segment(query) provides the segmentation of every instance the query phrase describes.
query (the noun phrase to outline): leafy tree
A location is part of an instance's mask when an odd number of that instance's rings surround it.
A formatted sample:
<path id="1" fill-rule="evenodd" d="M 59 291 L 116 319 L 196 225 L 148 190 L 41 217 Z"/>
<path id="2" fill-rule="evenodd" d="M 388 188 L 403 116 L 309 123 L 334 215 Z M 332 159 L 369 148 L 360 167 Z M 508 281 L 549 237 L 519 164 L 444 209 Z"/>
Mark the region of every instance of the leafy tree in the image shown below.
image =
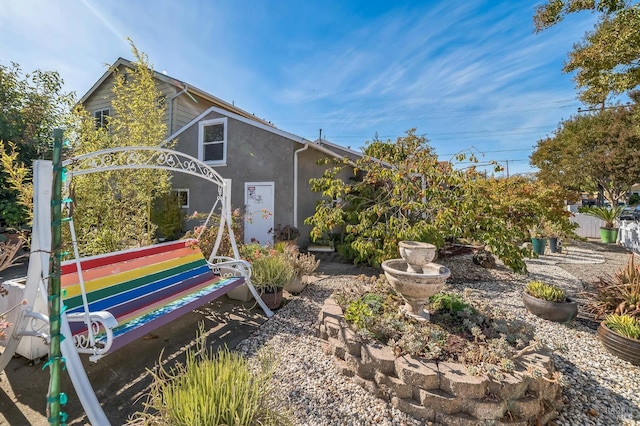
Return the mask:
<path id="1" fill-rule="evenodd" d="M 153 201 L 166 195 L 170 190 L 170 173 L 157 170 L 130 170 L 126 171 L 111 171 L 75 177 L 73 181 L 74 221 L 78 230 L 78 242 L 83 254 L 92 254 L 118 250 L 134 245 L 150 244 L 157 226 L 151 220 Z M 113 113 L 108 119 L 107 126 L 97 127 L 93 118 L 82 107 L 76 108 L 78 137 L 74 142 L 74 156 L 107 148 L 127 146 L 157 146 L 164 140 L 167 130 L 162 121 L 166 106 L 157 103 L 161 93 L 155 83 L 154 76 L 146 55 L 138 51 L 131 41 L 132 51 L 135 57 L 132 71 L 112 70 L 115 76 L 114 97 L 111 104 Z"/>
<path id="2" fill-rule="evenodd" d="M 571 191 L 592 191 L 601 190 L 604 196 L 612 205 L 616 205 L 618 200 L 625 196 L 631 186 L 636 183 L 640 172 L 640 139 L 634 117 L 638 107 L 635 105 L 630 108 L 621 106 L 614 108 L 601 110 L 587 114 L 576 115 L 560 123 L 554 135 L 539 141 L 531 157 L 531 164 L 540 169 L 539 175 L 541 180 L 548 183 L 556 183 Z"/>
<path id="3" fill-rule="evenodd" d="M 1 155 L 11 157 L 30 171 L 33 159 L 49 157 L 51 137 L 53 128 L 62 126 L 68 121 L 70 109 L 74 102 L 75 94 L 62 92 L 63 81 L 57 72 L 37 70 L 25 75 L 19 65 L 12 62 L 10 66 L 0 65 L 0 141 L 3 141 Z M 11 183 L 5 166 L 0 171 L 0 222 L 12 226 L 16 226 L 27 223 L 29 219 L 26 210 L 18 202 L 19 193 Z"/>
<path id="4" fill-rule="evenodd" d="M 581 92 L 580 97 L 585 103 L 593 105 L 604 104 L 608 97 L 618 95 L 636 88 L 640 82 L 640 5 L 626 0 L 549 0 L 544 4 L 535 8 L 534 25 L 537 33 L 561 22 L 567 15 L 585 11 L 596 12 L 601 16 L 593 31 L 587 32 L 581 42 L 575 44 L 563 68 L 566 73 L 576 72 L 574 80 Z"/>
<path id="5" fill-rule="evenodd" d="M 415 135 L 415 130 L 409 130 L 404 137 L 400 137 L 395 141 L 368 143 L 365 152 L 369 154 L 357 161 L 353 178 L 346 182 L 337 176 L 347 164 L 337 164 L 327 170 L 322 178 L 310 180 L 313 190 L 322 192 L 323 199 L 316 207 L 315 214 L 304 222 L 313 226 L 310 237 L 319 238 L 324 234 L 336 231 L 343 234 L 342 245 L 354 254 L 356 262 L 365 262 L 376 265 L 387 259 L 397 256 L 397 245 L 400 240 L 413 240 L 430 242 L 442 248 L 446 242 L 459 240 L 484 243 L 511 268 L 517 271 L 527 270 L 522 258 L 529 253 L 519 245 L 527 236 L 528 227 L 546 217 L 551 221 L 565 221 L 567 227 L 566 213 L 560 214 L 557 207 L 550 209 L 552 203 L 564 204 L 563 191 L 556 186 L 543 192 L 534 182 L 526 181 L 529 186 L 527 190 L 521 190 L 522 179 L 484 179 L 473 167 L 465 170 L 454 170 L 450 163 L 440 161 L 424 136 Z"/>

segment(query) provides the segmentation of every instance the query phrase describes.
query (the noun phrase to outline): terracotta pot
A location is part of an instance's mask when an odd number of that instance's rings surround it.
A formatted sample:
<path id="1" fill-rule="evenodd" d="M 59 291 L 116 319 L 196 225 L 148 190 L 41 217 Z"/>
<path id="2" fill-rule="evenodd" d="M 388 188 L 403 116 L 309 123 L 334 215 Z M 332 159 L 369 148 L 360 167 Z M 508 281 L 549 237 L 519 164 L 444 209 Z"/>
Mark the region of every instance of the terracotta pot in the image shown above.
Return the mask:
<path id="1" fill-rule="evenodd" d="M 576 317 L 578 310 L 578 306 L 576 302 L 568 298 L 566 302 L 552 302 L 537 298 L 523 292 L 522 294 L 523 302 L 528 311 L 541 318 L 551 321 L 563 323 L 569 323 Z"/>
<path id="2" fill-rule="evenodd" d="M 604 325 L 602 321 L 597 331 L 597 337 L 608 352 L 617 357 L 633 364 L 633 365 L 640 366 L 640 340 L 632 339 L 621 335 L 611 330 Z"/>
<path id="3" fill-rule="evenodd" d="M 277 288 L 269 287 L 260 290 L 260 294 L 262 299 L 265 303 L 269 309 L 276 309 L 280 307 L 282 302 L 283 294 L 283 288 Z"/>

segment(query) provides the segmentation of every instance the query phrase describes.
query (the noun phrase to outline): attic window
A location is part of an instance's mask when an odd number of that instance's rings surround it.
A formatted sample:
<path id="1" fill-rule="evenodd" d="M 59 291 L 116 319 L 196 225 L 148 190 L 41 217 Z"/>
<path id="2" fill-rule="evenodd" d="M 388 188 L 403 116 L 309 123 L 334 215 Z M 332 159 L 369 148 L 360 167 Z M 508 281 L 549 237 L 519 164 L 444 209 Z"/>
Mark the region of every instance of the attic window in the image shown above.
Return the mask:
<path id="1" fill-rule="evenodd" d="M 216 119 L 203 121 L 199 124 L 199 159 L 204 162 L 210 164 L 226 164 L 227 138 L 227 118 Z"/>
<path id="2" fill-rule="evenodd" d="M 106 109 L 98 110 L 93 113 L 93 114 L 95 121 L 96 128 L 100 128 L 107 127 L 108 123 L 108 118 L 110 114 L 110 110 L 111 109 L 107 108 Z"/>

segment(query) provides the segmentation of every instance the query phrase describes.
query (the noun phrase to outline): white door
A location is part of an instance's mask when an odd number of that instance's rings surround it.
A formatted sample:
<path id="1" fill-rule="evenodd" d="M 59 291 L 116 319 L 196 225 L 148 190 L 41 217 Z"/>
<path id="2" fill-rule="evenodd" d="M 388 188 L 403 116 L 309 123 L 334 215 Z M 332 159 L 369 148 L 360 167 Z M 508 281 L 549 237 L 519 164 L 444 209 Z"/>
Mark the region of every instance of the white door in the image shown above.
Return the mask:
<path id="1" fill-rule="evenodd" d="M 269 243 L 273 243 L 273 236 L 269 231 L 273 229 L 274 225 L 273 213 L 274 213 L 274 182 L 245 182 L 245 204 L 246 208 L 244 226 L 244 240 L 246 244 L 253 242 L 258 242 L 263 245 Z"/>

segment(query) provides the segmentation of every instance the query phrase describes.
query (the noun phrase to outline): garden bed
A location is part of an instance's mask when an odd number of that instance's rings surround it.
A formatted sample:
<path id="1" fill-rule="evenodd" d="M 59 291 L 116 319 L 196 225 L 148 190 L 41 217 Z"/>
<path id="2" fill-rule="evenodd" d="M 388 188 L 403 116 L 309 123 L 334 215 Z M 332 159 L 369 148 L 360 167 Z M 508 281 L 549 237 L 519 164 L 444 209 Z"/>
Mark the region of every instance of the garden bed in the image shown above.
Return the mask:
<path id="1" fill-rule="evenodd" d="M 521 364 L 513 373 L 505 375 L 499 380 L 482 375 L 471 375 L 464 365 L 450 362 L 438 362 L 410 355 L 396 356 L 391 347 L 377 343 L 364 343 L 344 320 L 343 311 L 333 298 L 329 298 L 325 302 L 319 316 L 320 324 L 320 336 L 324 342 L 326 352 L 333 355 L 335 365 L 342 374 L 353 378 L 363 387 L 379 397 L 388 400 L 395 407 L 416 417 L 445 424 L 474 425 L 481 421 L 495 421 L 499 424 L 545 424 L 555 417 L 562 405 L 561 386 L 552 380 L 554 367 L 549 354 L 541 350 L 522 355 Z"/>

